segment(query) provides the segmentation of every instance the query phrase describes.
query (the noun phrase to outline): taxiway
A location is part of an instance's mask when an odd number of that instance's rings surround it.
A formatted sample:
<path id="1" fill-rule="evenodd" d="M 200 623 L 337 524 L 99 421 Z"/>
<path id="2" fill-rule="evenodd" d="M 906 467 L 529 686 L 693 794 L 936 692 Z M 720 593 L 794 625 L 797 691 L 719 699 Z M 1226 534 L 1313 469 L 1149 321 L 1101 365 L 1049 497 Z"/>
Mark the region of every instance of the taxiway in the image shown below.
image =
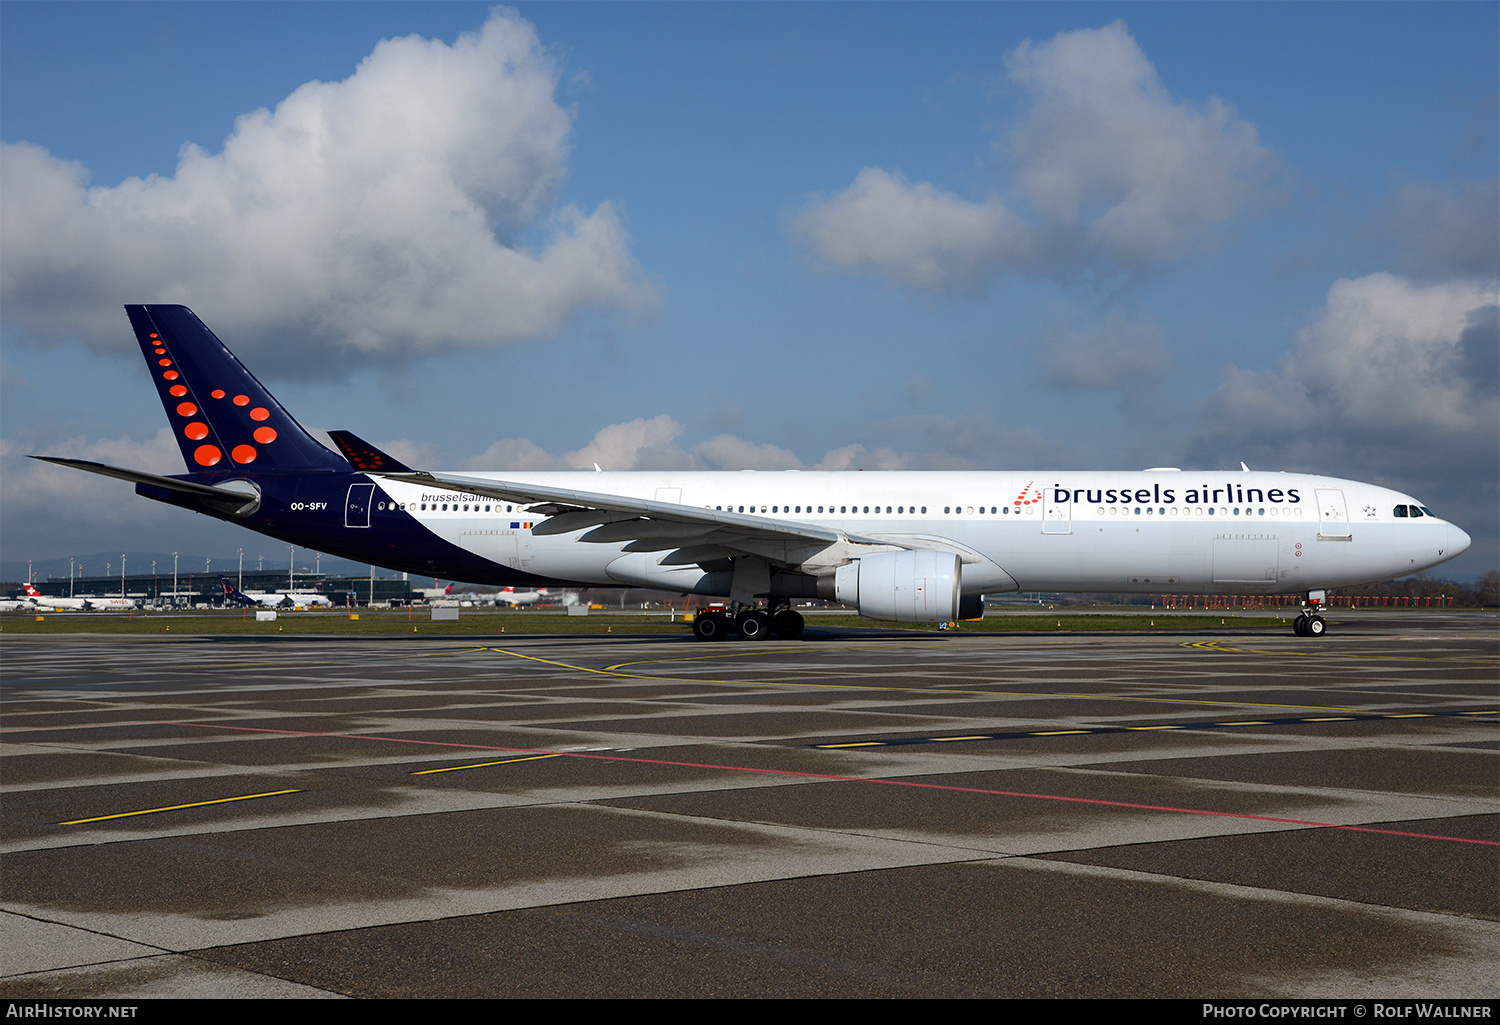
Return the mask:
<path id="1" fill-rule="evenodd" d="M 1281 634 L 987 635 L 812 631 L 800 642 L 697 644 L 686 636 L 427 638 L 2 637 L 0 992 L 9 997 L 226 996 L 1500 996 L 1500 728 L 1495 615 L 1361 612 L 1318 642 Z"/>

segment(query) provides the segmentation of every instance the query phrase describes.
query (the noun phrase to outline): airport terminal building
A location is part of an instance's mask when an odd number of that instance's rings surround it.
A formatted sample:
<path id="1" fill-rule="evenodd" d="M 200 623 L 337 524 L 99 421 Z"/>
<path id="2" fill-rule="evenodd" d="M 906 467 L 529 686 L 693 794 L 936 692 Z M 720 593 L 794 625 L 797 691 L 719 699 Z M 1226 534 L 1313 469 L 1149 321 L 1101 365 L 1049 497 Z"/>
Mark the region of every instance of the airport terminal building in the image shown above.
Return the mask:
<path id="1" fill-rule="evenodd" d="M 158 573 L 103 577 L 50 578 L 32 583 L 38 592 L 49 597 L 128 597 L 144 605 L 220 605 L 225 603 L 218 572 L 179 573 L 174 584 L 172 573 Z M 374 578 L 298 573 L 295 578 L 295 590 L 316 592 L 327 597 L 337 606 L 358 607 L 393 603 L 409 603 L 413 597 L 410 581 L 400 578 Z M 288 574 L 283 570 L 223 574 L 243 591 L 274 592 L 289 590 Z M 12 598 L 24 595 L 22 583 L 14 582 L 0 585 L 0 592 Z"/>

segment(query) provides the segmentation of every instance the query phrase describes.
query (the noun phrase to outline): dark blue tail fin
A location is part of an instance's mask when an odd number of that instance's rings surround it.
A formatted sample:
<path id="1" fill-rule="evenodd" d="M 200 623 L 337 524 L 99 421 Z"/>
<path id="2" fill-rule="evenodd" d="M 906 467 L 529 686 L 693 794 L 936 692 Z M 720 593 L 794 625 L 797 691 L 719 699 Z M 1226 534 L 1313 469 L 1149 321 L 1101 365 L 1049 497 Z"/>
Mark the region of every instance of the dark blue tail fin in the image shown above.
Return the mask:
<path id="1" fill-rule="evenodd" d="M 220 585 L 226 600 L 241 605 L 254 605 L 258 603 L 241 592 L 238 588 L 225 577 L 221 575 L 219 579 Z"/>
<path id="2" fill-rule="evenodd" d="M 127 313 L 150 369 L 188 469 L 195 473 L 237 475 L 263 470 L 314 469 L 348 472 L 350 465 L 316 440 L 288 413 L 190 309 L 177 305 L 126 305 Z"/>

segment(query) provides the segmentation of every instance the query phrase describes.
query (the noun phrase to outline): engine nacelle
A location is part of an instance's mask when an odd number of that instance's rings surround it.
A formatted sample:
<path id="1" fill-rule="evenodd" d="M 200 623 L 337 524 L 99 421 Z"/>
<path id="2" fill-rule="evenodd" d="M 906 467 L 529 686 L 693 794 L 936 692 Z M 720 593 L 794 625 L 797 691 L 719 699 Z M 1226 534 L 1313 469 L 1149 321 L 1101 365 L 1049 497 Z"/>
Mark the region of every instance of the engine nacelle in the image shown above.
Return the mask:
<path id="1" fill-rule="evenodd" d="M 865 556 L 837 570 L 835 582 L 836 601 L 857 606 L 859 615 L 866 618 L 899 622 L 948 622 L 958 620 L 961 569 L 959 556 L 952 553 L 927 550 L 910 550 Z"/>

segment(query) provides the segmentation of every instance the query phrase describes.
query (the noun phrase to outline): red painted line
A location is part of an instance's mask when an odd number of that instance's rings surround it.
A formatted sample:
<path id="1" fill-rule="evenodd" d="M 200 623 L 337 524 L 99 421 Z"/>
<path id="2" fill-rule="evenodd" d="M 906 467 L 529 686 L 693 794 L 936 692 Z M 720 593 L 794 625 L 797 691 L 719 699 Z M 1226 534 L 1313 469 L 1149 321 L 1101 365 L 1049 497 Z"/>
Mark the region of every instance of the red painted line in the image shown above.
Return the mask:
<path id="1" fill-rule="evenodd" d="M 313 732 L 174 721 L 148 721 L 142 724 L 165 725 L 287 735 L 366 740 L 505 752 L 551 754 L 572 758 L 728 771 L 897 786 L 994 796 L 1004 796 L 1122 808 L 1287 824 L 1500 847 L 1500 842 L 1435 834 L 1429 834 L 1288 818 L 1067 796 L 963 787 L 921 782 L 783 770 L 560 751 L 556 751 L 366 735 Z"/>

